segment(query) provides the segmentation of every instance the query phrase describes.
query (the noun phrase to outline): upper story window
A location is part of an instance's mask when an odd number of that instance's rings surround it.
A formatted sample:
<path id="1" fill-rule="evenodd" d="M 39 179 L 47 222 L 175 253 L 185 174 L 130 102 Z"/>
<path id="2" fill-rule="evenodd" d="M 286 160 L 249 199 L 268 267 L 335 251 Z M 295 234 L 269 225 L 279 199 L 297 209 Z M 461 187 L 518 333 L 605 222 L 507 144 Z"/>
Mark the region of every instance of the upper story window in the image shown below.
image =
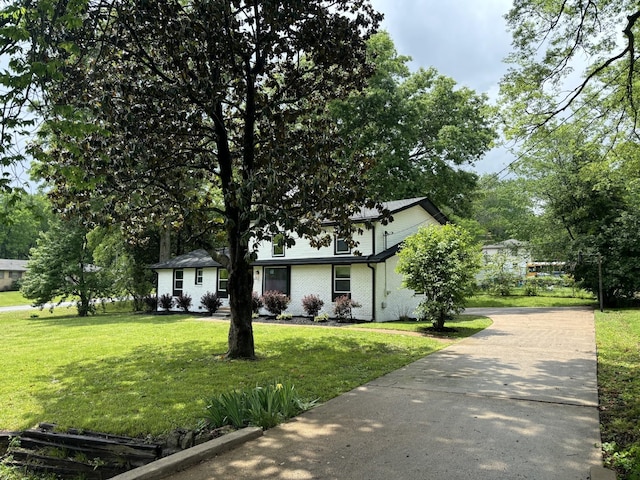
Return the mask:
<path id="1" fill-rule="evenodd" d="M 203 269 L 201 268 L 196 268 L 195 275 L 195 284 L 198 285 L 202 285 L 203 283 Z"/>
<path id="2" fill-rule="evenodd" d="M 334 247 L 335 253 L 336 254 L 347 254 L 351 253 L 351 249 L 347 243 L 346 240 L 341 238 L 335 237 Z"/>
<path id="3" fill-rule="evenodd" d="M 285 257 L 285 238 L 283 234 L 277 234 L 272 237 L 272 257 Z"/>
<path id="4" fill-rule="evenodd" d="M 181 270 L 174 270 L 173 281 L 173 296 L 179 296 L 183 293 L 184 279 L 184 271 L 180 269 Z"/>

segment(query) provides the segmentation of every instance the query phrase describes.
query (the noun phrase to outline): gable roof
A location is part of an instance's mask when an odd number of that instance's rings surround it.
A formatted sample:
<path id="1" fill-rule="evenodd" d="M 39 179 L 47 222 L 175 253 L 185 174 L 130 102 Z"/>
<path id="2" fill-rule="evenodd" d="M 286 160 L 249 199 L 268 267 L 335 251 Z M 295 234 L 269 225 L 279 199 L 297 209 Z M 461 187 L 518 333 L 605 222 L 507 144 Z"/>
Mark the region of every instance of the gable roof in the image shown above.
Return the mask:
<path id="1" fill-rule="evenodd" d="M 203 249 L 199 249 L 194 251 L 178 256 L 166 261 L 150 265 L 150 269 L 169 269 L 192 268 L 215 267 L 221 267 L 222 265 L 213 259 L 207 251 Z"/>
<path id="2" fill-rule="evenodd" d="M 23 272 L 27 270 L 27 260 L 4 259 L 0 259 L 0 271 L 23 271 Z"/>
<path id="3" fill-rule="evenodd" d="M 443 225 L 449 221 L 445 214 L 441 211 L 429 200 L 425 197 L 415 197 L 417 198 L 404 199 L 386 202 L 382 202 L 383 208 L 389 210 L 390 214 L 398 213 L 402 211 L 418 205 L 424 209 L 437 221 Z M 349 217 L 354 221 L 373 221 L 381 218 L 382 214 L 378 209 L 362 208 L 359 214 Z"/>

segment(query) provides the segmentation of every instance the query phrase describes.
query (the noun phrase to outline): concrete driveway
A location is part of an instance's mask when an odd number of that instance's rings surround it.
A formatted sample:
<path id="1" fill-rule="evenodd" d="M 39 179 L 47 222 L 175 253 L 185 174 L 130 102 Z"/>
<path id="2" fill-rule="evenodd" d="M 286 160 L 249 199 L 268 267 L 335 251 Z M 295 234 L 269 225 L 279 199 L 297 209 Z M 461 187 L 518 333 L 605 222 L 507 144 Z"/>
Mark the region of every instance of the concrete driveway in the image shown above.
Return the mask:
<path id="1" fill-rule="evenodd" d="M 265 432 L 264 436 L 187 470 L 168 477 L 174 480 L 247 479 L 482 479 L 514 479 L 557 480 L 588 479 L 591 466 L 601 466 L 594 318 L 592 310 L 580 308 L 556 309 L 473 309 L 466 312 L 491 316 L 494 324 L 482 332 L 334 399 L 285 424 Z"/>

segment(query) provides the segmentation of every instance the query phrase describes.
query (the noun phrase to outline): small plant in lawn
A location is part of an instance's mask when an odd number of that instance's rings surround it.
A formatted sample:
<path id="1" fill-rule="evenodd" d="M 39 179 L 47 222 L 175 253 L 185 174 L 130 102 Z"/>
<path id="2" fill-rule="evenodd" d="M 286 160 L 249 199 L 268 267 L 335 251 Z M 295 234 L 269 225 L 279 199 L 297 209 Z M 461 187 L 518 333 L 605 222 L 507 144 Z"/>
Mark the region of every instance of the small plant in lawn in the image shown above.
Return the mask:
<path id="1" fill-rule="evenodd" d="M 184 312 L 188 313 L 190 308 L 192 304 L 192 298 L 190 295 L 186 294 L 180 294 L 176 299 L 177 306 L 183 310 Z"/>
<path id="2" fill-rule="evenodd" d="M 252 292 L 252 312 L 257 315 L 259 314 L 259 311 L 264 305 L 261 297 L 255 292 L 256 291 Z"/>
<path id="3" fill-rule="evenodd" d="M 353 300 L 346 295 L 344 295 L 336 298 L 334 305 L 333 311 L 339 322 L 345 322 L 349 320 L 353 319 L 352 309 L 361 307 L 360 303 Z"/>
<path id="4" fill-rule="evenodd" d="M 205 419 L 211 427 L 216 428 L 229 425 L 239 428 L 249 425 L 259 426 L 266 430 L 314 406 L 317 401 L 305 402 L 300 399 L 293 385 L 277 382 L 263 387 L 259 386 L 252 389 L 238 390 L 221 394 L 213 398 L 206 409 L 207 413 Z"/>
<path id="5" fill-rule="evenodd" d="M 222 300 L 218 298 L 217 294 L 209 292 L 206 292 L 201 298 L 201 305 L 207 310 L 210 315 L 212 315 L 219 309 L 222 304 Z"/>
<path id="6" fill-rule="evenodd" d="M 324 305 L 324 302 L 319 296 L 311 294 L 306 296 L 302 298 L 302 304 L 304 309 L 308 316 L 314 317 L 317 316 Z"/>
<path id="7" fill-rule="evenodd" d="M 329 317 L 328 313 L 323 313 L 318 315 L 317 314 L 314 318 L 314 321 L 317 322 L 324 322 L 328 321 Z"/>
<path id="8" fill-rule="evenodd" d="M 290 302 L 290 298 L 286 295 L 278 291 L 268 291 L 263 293 L 262 300 L 265 308 L 272 314 L 277 316 L 287 309 Z"/>
<path id="9" fill-rule="evenodd" d="M 166 311 L 172 310 L 171 309 L 174 305 L 174 300 L 172 296 L 168 294 L 162 294 L 158 299 L 159 307 Z"/>

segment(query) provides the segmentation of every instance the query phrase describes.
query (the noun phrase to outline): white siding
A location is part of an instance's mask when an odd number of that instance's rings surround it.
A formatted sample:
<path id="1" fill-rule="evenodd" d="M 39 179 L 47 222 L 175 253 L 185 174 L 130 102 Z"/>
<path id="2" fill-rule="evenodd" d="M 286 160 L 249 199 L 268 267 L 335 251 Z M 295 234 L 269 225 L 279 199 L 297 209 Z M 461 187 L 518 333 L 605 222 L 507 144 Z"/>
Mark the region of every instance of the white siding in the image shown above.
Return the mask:
<path id="1" fill-rule="evenodd" d="M 184 273 L 183 282 L 183 294 L 192 296 L 192 303 L 190 309 L 191 312 L 206 312 L 205 308 L 201 306 L 201 298 L 206 292 L 216 293 L 217 289 L 217 268 L 213 267 L 203 268 L 203 282 L 200 286 L 195 284 L 195 268 L 188 268 L 182 269 Z M 164 294 L 173 295 L 173 269 L 163 269 L 158 271 L 158 297 Z M 222 298 L 222 306 L 228 306 L 228 298 Z M 175 304 L 171 311 L 182 311 Z M 162 310 L 158 305 L 158 311 Z"/>
<path id="2" fill-rule="evenodd" d="M 418 231 L 420 227 L 432 224 L 436 225 L 440 225 L 429 213 L 420 206 L 417 205 L 413 207 L 397 213 L 393 214 L 393 221 L 387 225 L 376 224 L 376 253 L 379 253 L 401 242 L 408 236 Z"/>
<path id="3" fill-rule="evenodd" d="M 382 322 L 399 320 L 402 316 L 407 316 L 412 318 L 416 317 L 415 310 L 423 296 L 417 295 L 411 290 L 402 287 L 402 275 L 395 272 L 398 261 L 398 256 L 393 256 L 385 262 L 378 265 L 378 285 L 376 302 L 377 304 L 376 321 Z"/>
<path id="4" fill-rule="evenodd" d="M 298 259 L 320 258 L 333 257 L 335 254 L 334 240 L 329 247 L 316 248 L 312 247 L 307 239 L 294 236 L 296 244 L 294 246 L 285 248 L 285 252 L 284 256 L 278 256 L 274 257 L 272 254 L 272 242 L 268 240 L 261 242 L 258 248 L 258 260 L 271 260 L 282 259 L 284 264 L 285 260 Z M 373 231 L 364 229 L 362 235 L 356 234 L 353 239 L 358 242 L 358 246 L 354 250 L 358 251 L 363 255 L 371 255 L 373 252 Z M 333 229 L 330 228 L 326 231 L 333 237 Z"/>

